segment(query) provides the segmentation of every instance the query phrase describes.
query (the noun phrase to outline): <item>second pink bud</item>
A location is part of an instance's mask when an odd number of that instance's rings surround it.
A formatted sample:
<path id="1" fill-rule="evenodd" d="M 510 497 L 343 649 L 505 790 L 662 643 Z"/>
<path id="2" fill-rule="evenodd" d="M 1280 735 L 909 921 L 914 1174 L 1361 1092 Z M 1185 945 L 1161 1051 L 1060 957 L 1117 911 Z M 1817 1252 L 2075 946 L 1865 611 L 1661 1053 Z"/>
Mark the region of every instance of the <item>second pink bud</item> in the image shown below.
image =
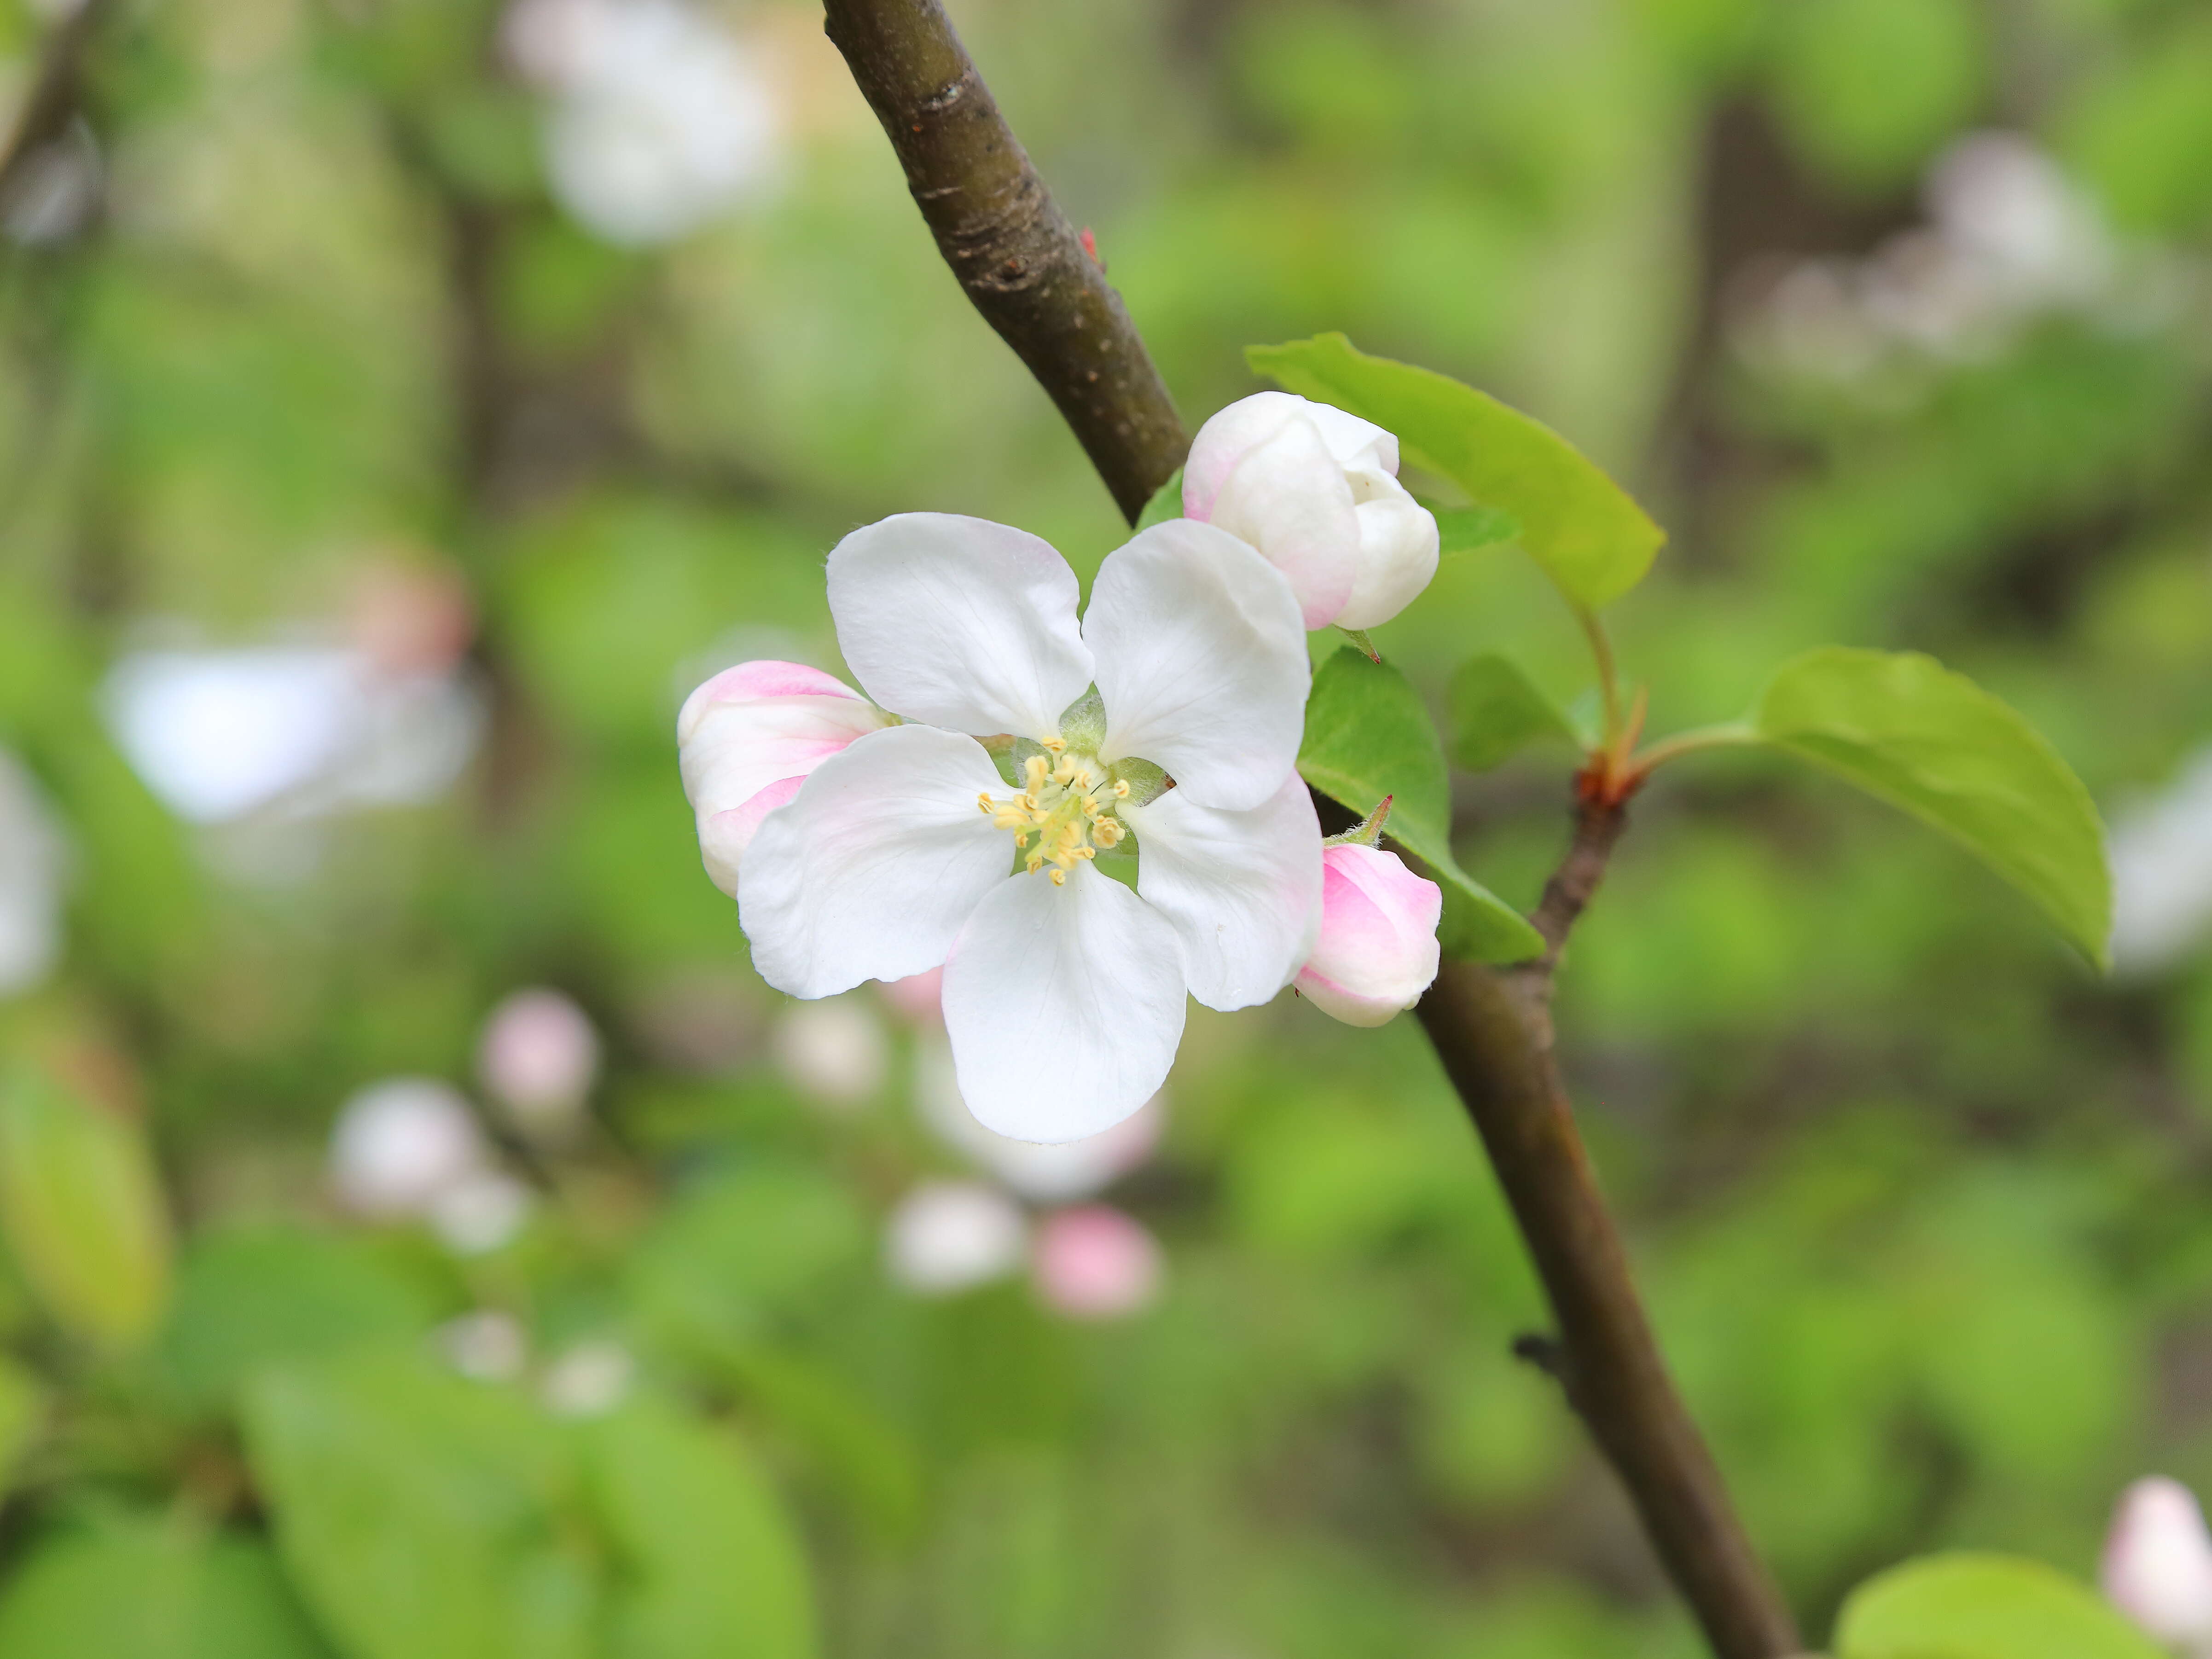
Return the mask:
<path id="1" fill-rule="evenodd" d="M 1325 848 L 1322 915 L 1315 948 L 1295 982 L 1298 991 L 1331 1017 L 1355 1026 L 1378 1026 L 1417 1001 L 1435 978 L 1440 961 L 1437 930 L 1441 915 L 1442 892 L 1436 884 L 1411 872 L 1396 854 L 1355 842 Z"/>

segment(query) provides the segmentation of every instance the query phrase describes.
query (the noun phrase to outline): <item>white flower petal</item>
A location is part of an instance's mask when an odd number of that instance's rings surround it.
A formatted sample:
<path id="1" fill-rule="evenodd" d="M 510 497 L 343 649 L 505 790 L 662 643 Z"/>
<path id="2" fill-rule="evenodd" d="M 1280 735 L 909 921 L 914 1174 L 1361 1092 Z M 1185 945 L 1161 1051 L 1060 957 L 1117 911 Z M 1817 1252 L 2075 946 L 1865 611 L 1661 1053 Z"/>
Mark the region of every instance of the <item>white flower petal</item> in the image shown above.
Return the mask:
<path id="1" fill-rule="evenodd" d="M 1200 427 L 1192 443 L 1184 465 L 1182 495 L 1184 515 L 1196 520 L 1211 520 L 1215 501 L 1228 476 L 1247 453 L 1279 432 L 1310 406 L 1306 399 L 1283 392 L 1271 391 L 1255 394 L 1223 407 Z"/>
<path id="2" fill-rule="evenodd" d="M 753 659 L 726 668 L 697 687 L 686 699 L 678 719 L 678 745 L 688 743 L 708 710 L 718 704 L 750 702 L 793 697 L 836 697 L 862 702 L 860 694 L 830 674 L 805 665 L 775 659 Z"/>
<path id="3" fill-rule="evenodd" d="M 1293 774 L 1270 800 L 1251 811 L 1228 811 L 1200 805 L 1177 787 L 1143 807 L 1122 809 L 1139 839 L 1138 893 L 1173 923 L 1182 941 L 1186 975 L 1192 996 L 1209 1007 L 1227 1011 L 1266 1002 L 1295 975 L 1312 950 L 1321 917 L 1323 852 L 1319 823 L 1304 781 Z"/>
<path id="4" fill-rule="evenodd" d="M 1330 454 L 1318 427 L 1301 413 L 1244 454 L 1226 477 L 1214 499 L 1207 520 L 1254 546 L 1288 579 L 1302 608 L 1305 628 L 1320 628 L 1335 621 L 1353 589 L 1358 565 L 1359 532 L 1354 497 L 1341 464 Z"/>
<path id="5" fill-rule="evenodd" d="M 1006 788 L 981 747 L 967 737 L 905 725 L 866 735 L 817 768 L 792 801 L 766 816 L 746 852 L 738 881 L 740 920 L 762 977 L 789 994 L 809 999 L 834 994 L 873 977 L 890 981 L 942 963 L 970 913 L 994 885 L 1006 881 L 1012 860 L 1012 839 L 978 809 L 978 795 Z"/>
<path id="6" fill-rule="evenodd" d="M 1172 924 L 1132 891 L 1086 864 L 1077 864 L 1064 886 L 1054 886 L 1043 872 L 1018 876 L 994 889 L 976 908 L 945 965 L 942 1003 L 961 1096 L 984 1127 L 1018 1140 L 1057 1144 L 1097 1134 L 1137 1111 L 1159 1087 L 1172 1064 L 1186 1016 L 1182 952 Z"/>
<path id="7" fill-rule="evenodd" d="M 1096 580 L 1083 635 L 1097 657 L 1097 678 L 1109 720 L 1102 759 L 1145 758 L 1164 768 L 1200 804 L 1237 810 L 1255 808 L 1272 797 L 1295 767 L 1310 673 L 1298 605 L 1282 574 L 1249 546 L 1218 528 L 1190 520 L 1172 520 L 1147 529 L 1106 558 Z"/>
<path id="8" fill-rule="evenodd" d="M 1418 597 L 1434 576 L 1439 562 L 1440 535 L 1435 518 L 1385 471 L 1356 468 L 1346 474 L 1356 499 L 1360 552 L 1353 589 L 1335 619 L 1338 627 L 1364 630 L 1390 620 Z"/>
<path id="9" fill-rule="evenodd" d="M 860 736 L 889 724 L 884 715 L 864 700 L 849 696 L 789 696 L 710 703 L 696 712 L 690 738 L 680 744 L 679 763 L 686 793 L 702 818 L 738 807 L 780 779 L 805 775 Z"/>
<path id="10" fill-rule="evenodd" d="M 829 556 L 827 591 L 842 651 L 856 678 L 876 702 L 908 718 L 979 736 L 1007 732 L 1038 740 L 1056 734 L 1059 716 L 1092 682 L 1092 660 L 1075 622 L 1079 584 L 1063 558 L 1043 540 L 1017 529 L 976 519 L 939 513 L 896 515 L 850 533 Z"/>

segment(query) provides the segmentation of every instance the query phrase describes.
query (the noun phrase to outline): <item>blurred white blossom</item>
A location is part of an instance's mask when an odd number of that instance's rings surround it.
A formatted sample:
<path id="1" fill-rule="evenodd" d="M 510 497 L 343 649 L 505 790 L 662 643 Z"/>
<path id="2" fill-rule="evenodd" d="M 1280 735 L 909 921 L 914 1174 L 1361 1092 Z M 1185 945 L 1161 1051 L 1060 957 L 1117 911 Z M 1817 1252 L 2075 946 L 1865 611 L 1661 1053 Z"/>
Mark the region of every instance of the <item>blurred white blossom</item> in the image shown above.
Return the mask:
<path id="1" fill-rule="evenodd" d="M 835 1109 L 855 1108 L 878 1095 L 886 1081 L 890 1060 L 889 1043 L 882 1022 L 862 994 L 849 994 L 817 1001 L 792 1003 L 779 1012 L 774 1028 L 772 1045 L 779 1068 L 795 1088 L 817 1103 Z"/>
<path id="2" fill-rule="evenodd" d="M 2198 751 L 2166 792 L 2120 808 L 2112 814 L 2107 850 L 2113 879 L 2113 924 L 2110 949 L 2118 971 L 2150 972 L 2176 961 L 2200 942 L 2212 926 L 2212 749 Z"/>
<path id="3" fill-rule="evenodd" d="M 1769 273 L 1737 321 L 1736 344 L 1755 366 L 1782 374 L 1844 384 L 1868 383 L 1883 364 L 1896 359 L 1971 361 L 1997 352 L 2027 321 L 2067 310 L 2118 321 L 2139 310 L 2137 293 L 2155 274 L 2143 260 L 2125 258 L 2090 198 L 2072 185 L 2055 161 L 2023 134 L 1989 130 L 1960 138 L 1934 161 L 1923 182 L 1924 224 L 1891 236 L 1863 260 L 1830 257 L 1802 260 Z"/>
<path id="4" fill-rule="evenodd" d="M 37 782 L 12 755 L 0 749 L 0 997 L 30 988 L 46 977 L 58 960 L 63 944 L 63 896 L 69 865 L 68 847 L 61 829 Z"/>
<path id="5" fill-rule="evenodd" d="M 2109 1600 L 2132 1620 L 2159 1641 L 2193 1655 L 2212 1654 L 2212 1537 L 2197 1499 L 2187 1488 L 2171 1480 L 2153 1476 L 2136 1481 L 2121 1496 L 2100 1560 L 2100 1583 Z"/>
<path id="6" fill-rule="evenodd" d="M 886 1267 L 896 1282 L 919 1295 L 951 1295 L 1005 1277 L 1019 1268 L 1027 1249 L 1027 1221 L 1018 1206 L 995 1188 L 973 1182 L 927 1182 L 917 1187 L 899 1202 L 888 1220 L 885 1239 Z"/>
<path id="7" fill-rule="evenodd" d="M 772 79 L 753 51 L 684 0 L 517 0 L 502 23 L 503 45 L 511 64 L 553 97 L 545 131 L 546 158 L 553 193 L 575 218 L 605 240 L 626 246 L 652 245 L 680 237 L 762 189 L 779 171 L 785 138 Z"/>
<path id="8" fill-rule="evenodd" d="M 600 1060 L 600 1041 L 590 1019 L 571 998 L 556 990 L 540 988 L 516 991 L 500 1002 L 487 1019 L 477 1045 L 477 1069 L 483 1088 L 520 1131 L 534 1138 L 556 1140 L 572 1133 L 580 1121 L 585 1102 L 597 1078 Z"/>
<path id="9" fill-rule="evenodd" d="M 1055 1212 L 1039 1224 L 1032 1258 L 1032 1277 L 1039 1297 L 1049 1309 L 1072 1319 L 1102 1320 L 1124 1317 L 1142 1310 L 1158 1297 L 1164 1268 L 1160 1247 L 1147 1229 L 1120 1210 L 1099 1204 Z"/>
<path id="10" fill-rule="evenodd" d="M 482 1255 L 502 1248 L 519 1234 L 534 1203 L 529 1188 L 511 1175 L 493 1169 L 473 1172 L 438 1194 L 428 1205 L 428 1216 L 434 1231 L 456 1255 Z"/>
<path id="11" fill-rule="evenodd" d="M 959 1094 L 949 1045 L 940 1039 L 920 1042 L 916 1051 L 915 1099 L 924 1121 L 945 1144 L 1023 1198 L 1036 1203 L 1062 1203 L 1092 1195 L 1146 1161 L 1157 1146 L 1164 1125 L 1164 1095 L 1156 1095 L 1135 1113 L 1097 1134 L 1068 1143 L 1041 1144 L 1016 1140 L 988 1129 L 968 1110 Z"/>
<path id="12" fill-rule="evenodd" d="M 494 1310 L 480 1310 L 451 1320 L 437 1331 L 438 1342 L 454 1369 L 468 1377 L 483 1382 L 508 1382 L 520 1376 L 527 1361 L 527 1340 L 522 1326 L 511 1314 Z"/>
<path id="13" fill-rule="evenodd" d="M 467 1101 L 448 1085 L 431 1079 L 403 1077 L 381 1080 L 358 1091 L 345 1103 L 334 1129 L 330 1149 L 330 1170 L 337 1195 L 349 1207 L 372 1218 L 392 1219 L 428 1215 L 438 1201 L 489 1169 L 489 1150 Z"/>
<path id="14" fill-rule="evenodd" d="M 310 646 L 275 646 L 231 649 L 162 647 L 135 651 L 118 662 L 102 689 L 106 721 L 131 765 L 171 810 L 191 822 L 216 825 L 264 811 L 295 818 L 355 808 L 431 799 L 449 787 L 474 751 L 483 720 L 480 699 L 467 681 L 453 673 L 391 672 L 358 649 Z"/>
<path id="15" fill-rule="evenodd" d="M 565 1351 L 548 1367 L 542 1382 L 542 1395 L 549 1408 L 568 1418 L 600 1415 L 618 1406 L 629 1391 L 636 1369 L 631 1352 L 617 1342 L 602 1340 L 583 1342 Z"/>

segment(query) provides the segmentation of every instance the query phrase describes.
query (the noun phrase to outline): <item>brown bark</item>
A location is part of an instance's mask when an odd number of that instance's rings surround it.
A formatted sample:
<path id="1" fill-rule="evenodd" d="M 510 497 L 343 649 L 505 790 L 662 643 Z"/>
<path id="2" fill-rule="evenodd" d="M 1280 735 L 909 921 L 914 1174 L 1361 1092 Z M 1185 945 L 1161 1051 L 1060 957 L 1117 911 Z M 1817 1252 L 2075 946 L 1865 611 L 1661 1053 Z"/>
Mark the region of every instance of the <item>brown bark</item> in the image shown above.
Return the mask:
<path id="1" fill-rule="evenodd" d="M 1597 887 L 1626 814 L 1584 782 L 1573 843 L 1533 919 L 1548 945 L 1540 960 L 1503 969 L 1448 960 L 1417 1011 L 1497 1170 L 1554 1307 L 1559 1334 L 1527 1350 L 1554 1372 L 1632 1498 L 1660 1559 L 1721 1659 L 1787 1659 L 1801 1648 L 1788 1607 L 1753 1552 L 1698 1430 L 1676 1393 L 1638 1299 L 1623 1247 L 1588 1162 L 1553 1054 L 1549 1004 L 1553 970 L 1567 933 Z M 935 0 L 824 0 L 829 29 L 898 153 L 916 201 L 965 291 L 1056 402 L 1130 520 L 1181 461 L 1188 444 L 1167 394 L 1120 301 L 1046 192 Z"/>
<path id="2" fill-rule="evenodd" d="M 936 0 L 826 0 L 826 27 L 886 132 L 940 252 L 971 301 L 1050 395 L 1123 514 L 1131 521 L 1182 463 L 1189 442 L 1171 399 L 1120 298 L 1041 180 Z"/>

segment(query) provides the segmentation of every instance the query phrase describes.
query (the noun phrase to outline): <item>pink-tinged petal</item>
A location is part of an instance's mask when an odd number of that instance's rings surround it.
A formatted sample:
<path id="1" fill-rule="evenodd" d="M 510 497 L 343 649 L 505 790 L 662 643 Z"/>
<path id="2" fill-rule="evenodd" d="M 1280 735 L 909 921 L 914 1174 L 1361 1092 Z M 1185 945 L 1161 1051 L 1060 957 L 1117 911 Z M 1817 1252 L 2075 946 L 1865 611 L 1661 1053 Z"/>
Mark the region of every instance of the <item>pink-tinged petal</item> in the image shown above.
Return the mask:
<path id="1" fill-rule="evenodd" d="M 1249 452 L 1281 430 L 1308 407 L 1307 400 L 1284 392 L 1259 392 L 1224 407 L 1203 424 L 1193 441 L 1184 467 L 1182 493 L 1184 516 L 1210 521 L 1217 496 L 1230 474 Z"/>
<path id="2" fill-rule="evenodd" d="M 1172 1064 L 1185 1019 L 1185 986 L 1177 936 L 1166 918 L 1126 887 L 1080 862 L 1058 887 L 1042 872 L 1015 876 L 993 889 L 976 907 L 945 963 L 942 1006 L 961 1097 L 983 1126 L 1017 1140 L 1055 1144 L 1096 1135 L 1137 1111 L 1159 1087 Z"/>
<path id="3" fill-rule="evenodd" d="M 1046 1218 L 1037 1231 L 1032 1257 L 1033 1282 L 1040 1299 L 1053 1310 L 1072 1319 L 1103 1320 L 1125 1317 L 1142 1310 L 1157 1298 L 1164 1273 L 1163 1251 L 1150 1231 L 1125 1212 L 1106 1205 L 1088 1205 L 1057 1212 Z"/>
<path id="4" fill-rule="evenodd" d="M 1306 401 L 1304 412 L 1316 425 L 1331 457 L 1347 471 L 1366 469 L 1378 471 L 1394 476 L 1399 471 L 1400 454 L 1397 437 L 1389 431 L 1328 404 Z"/>
<path id="5" fill-rule="evenodd" d="M 1358 569 L 1359 532 L 1354 497 L 1342 465 L 1330 455 L 1316 423 L 1300 413 L 1243 455 L 1223 482 L 1211 508 L 1209 521 L 1255 547 L 1286 577 L 1301 605 L 1306 629 L 1320 628 L 1334 622 L 1352 591 Z"/>
<path id="6" fill-rule="evenodd" d="M 1435 518 L 1386 472 L 1357 469 L 1346 473 L 1356 498 L 1359 540 L 1358 570 L 1352 592 L 1335 620 L 1339 627 L 1362 630 L 1378 626 L 1395 617 L 1423 592 L 1435 574 L 1439 562 L 1440 536 Z"/>
<path id="7" fill-rule="evenodd" d="M 742 857 L 769 813 L 794 799 L 806 779 L 796 775 L 770 783 L 737 807 L 698 817 L 697 830 L 704 866 L 717 887 L 730 896 L 736 897 Z"/>
<path id="8" fill-rule="evenodd" d="M 1295 773 L 1268 801 L 1248 811 L 1230 811 L 1200 805 L 1177 787 L 1144 806 L 1122 809 L 1139 840 L 1138 893 L 1173 922 L 1182 945 L 1186 975 L 1192 996 L 1209 1007 L 1227 1011 L 1267 1002 L 1291 981 L 1313 948 L 1320 922 L 1323 872 L 1322 839 L 1311 797 Z"/>
<path id="9" fill-rule="evenodd" d="M 1248 811 L 1271 799 L 1295 768 L 1310 672 L 1298 607 L 1284 577 L 1249 546 L 1213 526 L 1174 519 L 1144 531 L 1103 562 L 1083 631 L 1097 659 L 1097 680 L 1108 720 L 1102 759 L 1143 758 L 1164 768 L 1201 805 Z"/>
<path id="10" fill-rule="evenodd" d="M 832 675 L 807 665 L 771 659 L 743 662 L 720 672 L 696 688 L 687 698 L 678 716 L 678 732 L 679 744 L 688 741 L 708 708 L 715 703 L 754 702 L 782 697 L 836 697 L 863 702 L 859 693 Z"/>
<path id="11" fill-rule="evenodd" d="M 754 965 L 768 982 L 792 995 L 811 999 L 841 992 L 869 979 L 897 979 L 942 963 L 977 903 L 1009 878 L 1011 837 L 979 809 L 978 796 L 1006 788 L 982 748 L 970 738 L 916 725 L 871 732 L 820 765 L 788 804 L 768 813 L 744 851 L 738 886 L 741 924 L 751 945 Z"/>
<path id="12" fill-rule="evenodd" d="M 1437 884 L 1411 872 L 1395 854 L 1357 844 L 1340 844 L 1324 850 L 1322 921 L 1313 951 L 1295 981 L 1300 992 L 1328 1015 L 1358 1027 L 1380 1025 L 1419 1000 L 1437 975 L 1440 953 L 1435 933 L 1441 916 L 1442 894 Z"/>
<path id="13" fill-rule="evenodd" d="M 842 651 L 860 683 L 879 704 L 907 718 L 978 736 L 1007 732 L 1039 740 L 1057 733 L 1059 716 L 1092 682 L 1092 662 L 1075 619 L 1079 588 L 1073 572 L 1048 543 L 1022 531 L 968 516 L 925 513 L 897 515 L 851 533 L 832 551 L 828 564 L 829 598 Z"/>
<path id="14" fill-rule="evenodd" d="M 2100 1581 L 2108 1599 L 2135 1623 L 2163 1644 L 2192 1648 L 2212 1640 L 2212 1536 L 2196 1498 L 2187 1488 L 2169 1479 L 2153 1477 L 2134 1482 L 2122 1495 L 2102 1556 Z"/>

